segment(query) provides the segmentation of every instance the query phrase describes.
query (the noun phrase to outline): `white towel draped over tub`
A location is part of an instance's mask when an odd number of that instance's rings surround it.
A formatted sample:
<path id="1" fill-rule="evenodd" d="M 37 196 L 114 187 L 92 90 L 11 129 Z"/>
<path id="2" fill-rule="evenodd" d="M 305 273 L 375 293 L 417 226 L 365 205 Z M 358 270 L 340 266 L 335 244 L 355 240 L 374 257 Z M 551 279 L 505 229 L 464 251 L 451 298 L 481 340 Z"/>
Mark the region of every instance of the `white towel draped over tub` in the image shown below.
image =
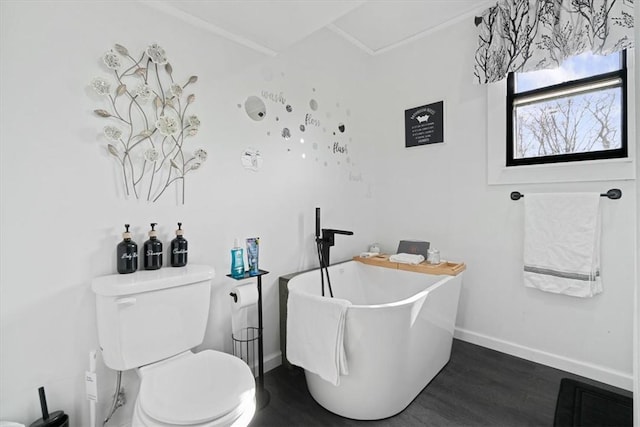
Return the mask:
<path id="1" fill-rule="evenodd" d="M 544 291 L 580 297 L 592 297 L 602 291 L 600 272 L 600 216 L 599 211 L 600 195 L 596 193 L 556 193 L 552 194 L 527 194 L 525 199 L 524 268 L 524 286 L 536 288 Z"/>
<path id="2" fill-rule="evenodd" d="M 324 297 L 302 293 L 290 290 L 288 297 L 287 308 L 287 358 L 291 364 L 299 366 L 318 375 L 325 380 L 337 386 L 340 381 L 340 375 L 348 375 L 348 369 L 344 346 L 344 331 L 347 310 L 351 303 L 344 299 Z"/>

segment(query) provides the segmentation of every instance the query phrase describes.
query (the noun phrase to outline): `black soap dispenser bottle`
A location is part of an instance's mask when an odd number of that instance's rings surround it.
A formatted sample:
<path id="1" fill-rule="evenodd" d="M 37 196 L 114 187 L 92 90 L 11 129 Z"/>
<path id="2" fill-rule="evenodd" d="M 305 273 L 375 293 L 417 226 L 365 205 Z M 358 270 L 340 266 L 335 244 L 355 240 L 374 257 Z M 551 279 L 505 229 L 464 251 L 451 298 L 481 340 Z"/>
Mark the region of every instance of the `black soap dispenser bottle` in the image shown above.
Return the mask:
<path id="1" fill-rule="evenodd" d="M 144 270 L 154 270 L 162 268 L 163 254 L 163 246 L 161 241 L 157 239 L 157 232 L 155 229 L 156 223 L 151 223 L 151 229 L 149 232 L 149 239 L 144 244 L 143 248 Z"/>
<path id="2" fill-rule="evenodd" d="M 123 234 L 123 241 L 117 245 L 117 271 L 121 274 L 126 274 L 135 272 L 138 268 L 138 247 L 136 243 L 132 241 L 132 236 L 129 230 L 130 224 L 125 224 L 126 231 Z"/>
<path id="3" fill-rule="evenodd" d="M 171 242 L 171 254 L 170 252 L 171 266 L 174 267 L 182 267 L 187 264 L 188 246 L 188 241 L 183 237 L 182 222 L 177 222 L 178 228 L 176 231 L 176 237 Z"/>

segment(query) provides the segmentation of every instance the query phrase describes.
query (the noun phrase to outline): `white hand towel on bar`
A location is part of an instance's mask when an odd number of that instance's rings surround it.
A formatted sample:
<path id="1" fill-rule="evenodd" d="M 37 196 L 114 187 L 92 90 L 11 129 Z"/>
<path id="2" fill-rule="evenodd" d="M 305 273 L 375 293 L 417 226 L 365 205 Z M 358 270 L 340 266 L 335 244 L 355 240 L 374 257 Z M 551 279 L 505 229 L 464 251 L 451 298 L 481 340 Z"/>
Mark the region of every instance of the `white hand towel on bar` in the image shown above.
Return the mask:
<path id="1" fill-rule="evenodd" d="M 411 264 L 415 265 L 419 264 L 425 260 L 424 256 L 420 254 L 399 253 L 390 256 L 389 261 L 394 262 L 400 263 Z"/>
<path id="2" fill-rule="evenodd" d="M 600 217 L 599 210 L 600 196 L 596 193 L 556 193 L 552 194 L 527 194 L 525 199 L 524 262 L 524 286 L 536 288 L 544 291 L 580 297 L 592 297 L 602 291 L 600 272 Z"/>
<path id="3" fill-rule="evenodd" d="M 344 332 L 347 310 L 351 303 L 343 299 L 317 296 L 294 291 L 289 292 L 287 306 L 287 342 L 286 346 L 287 358 L 291 364 L 296 365 L 316 374 L 334 385 L 339 385 L 341 375 L 348 375 L 348 369 L 344 345 Z"/>

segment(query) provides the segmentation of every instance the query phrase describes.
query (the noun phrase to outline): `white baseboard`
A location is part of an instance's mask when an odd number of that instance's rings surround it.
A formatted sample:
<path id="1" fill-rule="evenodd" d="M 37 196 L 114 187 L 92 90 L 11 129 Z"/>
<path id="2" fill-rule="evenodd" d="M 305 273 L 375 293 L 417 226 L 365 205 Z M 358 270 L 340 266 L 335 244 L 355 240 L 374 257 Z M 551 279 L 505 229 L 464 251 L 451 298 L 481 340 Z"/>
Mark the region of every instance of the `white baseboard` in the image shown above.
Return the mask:
<path id="1" fill-rule="evenodd" d="M 467 342 L 538 363 L 562 370 L 621 388 L 627 390 L 633 390 L 633 378 L 632 374 L 623 372 L 554 354 L 524 346 L 460 328 L 456 328 L 454 332 L 454 337 L 463 341 Z"/>
<path id="2" fill-rule="evenodd" d="M 263 365 L 265 373 L 280 366 L 282 363 L 281 351 L 277 351 L 268 355 L 265 355 Z M 256 360 L 252 369 L 254 375 L 258 376 L 258 363 Z"/>
<path id="3" fill-rule="evenodd" d="M 264 359 L 264 368 L 265 372 L 267 372 L 273 369 L 274 369 L 282 364 L 282 354 L 280 350 L 269 355 L 266 355 Z"/>

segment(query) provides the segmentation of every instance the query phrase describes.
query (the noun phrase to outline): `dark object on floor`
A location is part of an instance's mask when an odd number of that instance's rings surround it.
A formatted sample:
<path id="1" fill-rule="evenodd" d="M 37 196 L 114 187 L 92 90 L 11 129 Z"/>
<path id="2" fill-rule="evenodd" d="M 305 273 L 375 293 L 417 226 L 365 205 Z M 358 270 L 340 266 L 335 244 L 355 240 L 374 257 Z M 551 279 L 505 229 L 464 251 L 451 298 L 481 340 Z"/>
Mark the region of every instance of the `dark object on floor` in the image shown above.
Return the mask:
<path id="1" fill-rule="evenodd" d="M 554 422 L 554 427 L 577 426 L 597 426 L 601 427 L 612 426 L 620 427 L 633 425 L 633 402 L 631 398 L 594 386 L 566 378 L 562 378 L 556 406 Z"/>

